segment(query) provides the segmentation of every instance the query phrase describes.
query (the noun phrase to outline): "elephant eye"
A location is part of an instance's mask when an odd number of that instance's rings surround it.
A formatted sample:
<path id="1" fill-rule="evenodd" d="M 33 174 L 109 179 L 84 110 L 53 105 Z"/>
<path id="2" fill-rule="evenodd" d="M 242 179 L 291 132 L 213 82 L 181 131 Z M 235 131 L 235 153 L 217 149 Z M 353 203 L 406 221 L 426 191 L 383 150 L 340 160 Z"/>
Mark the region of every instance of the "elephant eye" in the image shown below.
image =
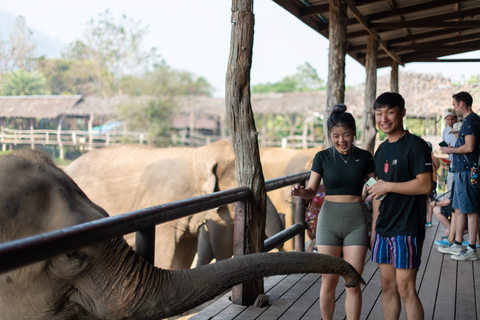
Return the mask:
<path id="1" fill-rule="evenodd" d="M 67 259 L 71 260 L 75 259 L 76 260 L 82 261 L 84 260 L 86 255 L 82 252 L 77 250 L 68 252 L 65 254 Z"/>

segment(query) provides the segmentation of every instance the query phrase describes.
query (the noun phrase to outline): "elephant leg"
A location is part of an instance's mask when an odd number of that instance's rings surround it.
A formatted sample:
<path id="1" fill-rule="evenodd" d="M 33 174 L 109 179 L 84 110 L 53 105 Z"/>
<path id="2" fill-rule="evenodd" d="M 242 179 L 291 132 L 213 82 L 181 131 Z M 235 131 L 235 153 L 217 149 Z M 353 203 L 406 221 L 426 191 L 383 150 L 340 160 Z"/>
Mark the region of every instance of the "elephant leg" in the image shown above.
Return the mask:
<path id="1" fill-rule="evenodd" d="M 218 261 L 232 257 L 233 253 L 233 243 L 234 225 L 233 221 L 219 223 L 211 220 L 207 220 L 204 225 L 205 230 L 205 234 L 208 238 L 208 242 L 211 248 L 211 252 L 213 253 L 213 258 Z M 204 258 L 203 253 L 199 251 L 198 255 L 197 266 L 199 266 L 210 263 L 210 261 L 213 259 L 208 256 Z M 206 241 L 201 241 L 205 243 L 203 244 L 207 243 Z"/>
<path id="2" fill-rule="evenodd" d="M 211 245 L 207 227 L 205 223 L 199 227 L 198 233 L 197 252 L 197 262 L 196 267 L 208 264 L 214 259 L 214 255 L 213 250 Z"/>
<path id="3" fill-rule="evenodd" d="M 266 220 L 265 233 L 267 237 L 267 238 L 272 236 L 281 231 L 284 230 L 285 226 L 284 219 L 283 220 L 278 212 L 268 196 L 267 195 L 266 208 Z"/>
<path id="4" fill-rule="evenodd" d="M 157 225 L 156 232 L 156 241 L 155 264 L 157 266 L 164 269 L 171 269 L 175 270 L 182 269 L 186 269 L 190 268 L 195 256 L 197 245 L 197 238 L 190 233 L 181 220 L 171 222 Z"/>

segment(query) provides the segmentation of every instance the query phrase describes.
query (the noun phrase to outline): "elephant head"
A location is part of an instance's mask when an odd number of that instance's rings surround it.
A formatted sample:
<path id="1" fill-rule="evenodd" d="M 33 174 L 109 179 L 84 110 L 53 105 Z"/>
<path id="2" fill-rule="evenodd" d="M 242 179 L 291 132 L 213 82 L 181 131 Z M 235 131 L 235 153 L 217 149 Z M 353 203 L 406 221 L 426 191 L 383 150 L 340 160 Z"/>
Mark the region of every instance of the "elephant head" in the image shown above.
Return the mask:
<path id="1" fill-rule="evenodd" d="M 316 254 L 290 252 L 254 254 L 222 261 L 195 269 L 181 270 L 164 270 L 153 266 L 144 260 L 121 238 L 116 238 L 70 252 L 8 272 L 0 274 L 0 319 L 155 319 L 173 316 L 211 299 L 234 285 L 249 279 L 279 274 L 302 273 L 337 273 L 343 276 L 347 286 L 355 286 L 364 281 L 351 265 L 338 258 Z M 37 152 L 32 152 L 18 156 L 13 155 L 0 157 L 0 236 L 1 243 L 106 217 L 107 213 L 88 198 L 68 175 L 60 169 L 36 156 Z"/>

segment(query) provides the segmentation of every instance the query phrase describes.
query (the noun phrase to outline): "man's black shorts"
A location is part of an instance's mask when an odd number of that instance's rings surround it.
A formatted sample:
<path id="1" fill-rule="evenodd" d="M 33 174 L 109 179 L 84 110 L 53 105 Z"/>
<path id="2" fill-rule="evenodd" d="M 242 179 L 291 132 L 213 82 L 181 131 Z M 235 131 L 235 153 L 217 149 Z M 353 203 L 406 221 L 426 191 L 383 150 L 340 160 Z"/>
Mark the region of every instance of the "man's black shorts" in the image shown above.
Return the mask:
<path id="1" fill-rule="evenodd" d="M 441 212 L 446 218 L 450 219 L 452 211 L 453 212 L 454 212 L 454 208 L 450 206 L 444 206 L 446 207 L 441 207 Z"/>

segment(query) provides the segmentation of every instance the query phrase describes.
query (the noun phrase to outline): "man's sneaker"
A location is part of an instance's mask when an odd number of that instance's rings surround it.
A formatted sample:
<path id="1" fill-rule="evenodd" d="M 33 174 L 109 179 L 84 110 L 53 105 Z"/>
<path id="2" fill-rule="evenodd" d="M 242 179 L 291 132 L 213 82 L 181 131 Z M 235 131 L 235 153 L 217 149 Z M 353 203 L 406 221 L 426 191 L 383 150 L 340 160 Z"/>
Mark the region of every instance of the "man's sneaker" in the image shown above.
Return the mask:
<path id="1" fill-rule="evenodd" d="M 426 222 L 426 227 L 429 228 L 427 227 L 432 227 L 432 223 L 430 222 Z"/>
<path id="2" fill-rule="evenodd" d="M 464 249 L 461 245 L 457 245 L 455 243 L 448 247 L 439 247 L 438 250 L 439 252 L 449 254 L 456 255 L 461 253 Z"/>
<path id="3" fill-rule="evenodd" d="M 473 261 L 478 260 L 477 250 L 467 247 L 467 248 L 463 250 L 460 254 L 454 255 L 451 256 L 452 259 L 457 260 L 466 260 Z"/>
<path id="4" fill-rule="evenodd" d="M 469 241 L 464 241 L 463 243 L 462 241 L 462 246 L 466 246 L 465 247 L 469 246 Z M 480 244 L 477 243 L 476 246 L 476 248 L 480 248 Z"/>
<path id="5" fill-rule="evenodd" d="M 448 247 L 452 245 L 452 243 L 450 243 L 447 239 L 443 239 L 441 240 L 437 240 L 433 243 L 436 245 L 440 247 Z"/>

